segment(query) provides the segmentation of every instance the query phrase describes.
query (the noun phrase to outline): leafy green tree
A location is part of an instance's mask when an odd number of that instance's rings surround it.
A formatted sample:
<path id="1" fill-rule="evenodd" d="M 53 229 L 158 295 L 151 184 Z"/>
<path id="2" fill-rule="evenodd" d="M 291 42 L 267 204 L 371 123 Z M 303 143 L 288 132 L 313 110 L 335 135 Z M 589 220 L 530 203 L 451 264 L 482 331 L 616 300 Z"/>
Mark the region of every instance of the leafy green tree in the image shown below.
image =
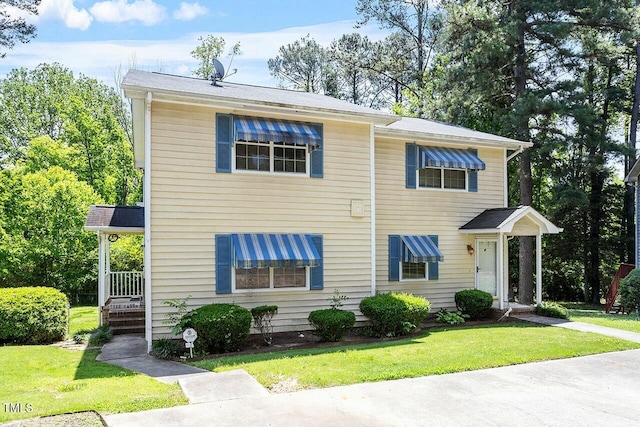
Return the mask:
<path id="1" fill-rule="evenodd" d="M 0 184 L 3 188 L 2 220 L 5 234 L 0 244 L 0 286 L 50 286 L 61 290 L 68 295 L 94 291 L 96 273 L 97 246 L 94 235 L 84 232 L 83 227 L 89 206 L 103 201 L 88 184 L 79 181 L 74 173 L 56 166 L 29 173 L 24 166 L 19 165 L 15 168 L 0 172 Z"/>
<path id="2" fill-rule="evenodd" d="M 221 58 L 225 50 L 226 42 L 222 37 L 216 37 L 210 34 L 205 37 L 200 36 L 197 40 L 201 43 L 191 51 L 191 56 L 199 61 L 199 64 L 197 69 L 193 71 L 193 75 L 205 79 L 210 79 L 214 72 L 213 60 Z M 229 69 L 233 61 L 234 57 L 240 54 L 240 43 L 236 42 L 231 48 L 228 54 L 230 60 L 227 69 Z"/>
<path id="3" fill-rule="evenodd" d="M 75 150 L 75 162 L 64 167 L 71 167 L 81 181 L 87 181 L 109 204 L 126 204 L 139 200 L 141 192 L 141 174 L 134 168 L 132 147 L 127 135 L 127 129 L 130 125 L 124 102 L 114 89 L 85 76 L 75 77 L 73 73 L 59 64 L 42 64 L 31 70 L 24 68 L 12 70 L 5 79 L 0 81 L 0 163 L 6 167 L 25 157 L 30 140 L 44 135 Z"/>
<path id="4" fill-rule="evenodd" d="M 268 59 L 268 65 L 271 75 L 279 80 L 283 86 L 305 92 L 331 94 L 332 90 L 329 84 L 331 77 L 331 72 L 326 50 L 308 34 L 300 39 L 279 48 L 279 54 L 274 58 Z"/>
<path id="5" fill-rule="evenodd" d="M 13 7 L 32 15 L 37 15 L 37 8 L 42 0 L 4 0 L 0 5 L 0 59 L 6 56 L 5 50 L 13 48 L 16 42 L 27 43 L 31 38 L 35 37 L 36 27 L 32 24 L 28 24 L 24 17 L 19 17 L 11 16 L 6 8 L 8 6 Z"/>
<path id="6" fill-rule="evenodd" d="M 386 50 L 390 58 L 403 58 L 409 61 L 409 66 L 401 74 L 393 76 L 389 74 L 386 61 L 374 64 L 374 70 L 388 78 L 395 78 L 397 84 L 414 91 L 423 87 L 425 81 L 423 77 L 436 51 L 437 44 L 442 30 L 442 8 L 438 7 L 438 1 L 430 0 L 358 0 L 356 11 L 362 18 L 357 24 L 363 25 L 375 20 L 383 28 L 390 29 L 396 36 L 388 41 L 393 42 L 402 39 L 402 44 L 394 43 L 394 50 Z"/>

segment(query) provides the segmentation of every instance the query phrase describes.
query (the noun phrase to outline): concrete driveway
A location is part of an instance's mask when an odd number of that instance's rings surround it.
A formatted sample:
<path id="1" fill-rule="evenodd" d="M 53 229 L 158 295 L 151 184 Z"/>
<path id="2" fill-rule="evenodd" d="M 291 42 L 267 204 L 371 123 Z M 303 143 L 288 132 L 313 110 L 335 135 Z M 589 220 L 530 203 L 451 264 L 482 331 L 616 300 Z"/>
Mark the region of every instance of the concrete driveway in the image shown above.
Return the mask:
<path id="1" fill-rule="evenodd" d="M 637 425 L 640 419 L 640 350 L 627 351 L 445 375 L 304 391 L 284 394 L 270 394 L 263 397 L 242 398 L 134 413 L 107 416 L 106 421 L 110 427 L 139 426 L 373 426 L 576 426 Z"/>

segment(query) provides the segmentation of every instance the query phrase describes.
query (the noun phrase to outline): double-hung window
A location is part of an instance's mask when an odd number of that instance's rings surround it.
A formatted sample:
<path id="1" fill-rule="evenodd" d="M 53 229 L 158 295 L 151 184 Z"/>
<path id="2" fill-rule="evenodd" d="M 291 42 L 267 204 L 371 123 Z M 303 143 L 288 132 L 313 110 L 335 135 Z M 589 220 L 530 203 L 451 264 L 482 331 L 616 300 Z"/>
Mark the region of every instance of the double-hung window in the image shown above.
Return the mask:
<path id="1" fill-rule="evenodd" d="M 216 236 L 216 293 L 224 293 L 282 289 L 323 290 L 322 243 L 323 239 L 321 235 L 299 234 L 229 234 Z"/>
<path id="2" fill-rule="evenodd" d="M 434 235 L 389 235 L 389 281 L 426 280 L 437 280 L 439 275 L 438 270 L 438 263 L 445 259 L 438 248 L 438 236 Z"/>
<path id="3" fill-rule="evenodd" d="M 239 140 L 235 142 L 235 169 L 248 171 L 269 172 L 286 173 L 308 175 L 309 170 L 308 155 L 308 145 L 283 142 L 261 141 L 249 141 Z"/>
<path id="4" fill-rule="evenodd" d="M 295 176 L 307 176 L 313 178 L 322 178 L 324 166 L 323 143 L 323 124 L 289 121 L 255 117 L 238 116 L 218 113 L 216 117 L 216 169 L 217 173 L 250 172 L 285 174 Z"/>
<path id="5" fill-rule="evenodd" d="M 458 149 L 417 145 L 413 143 L 406 143 L 406 188 L 418 188 L 456 190 L 478 192 L 478 171 L 486 169 L 486 164 L 478 157 L 476 149 Z"/>
<path id="6" fill-rule="evenodd" d="M 262 268 L 252 268 L 248 269 L 238 268 L 235 269 L 235 290 L 274 289 L 289 288 L 308 289 L 308 285 L 309 267 L 264 267 Z"/>
<path id="7" fill-rule="evenodd" d="M 424 188 L 448 189 L 459 190 L 466 190 L 467 186 L 467 169 L 430 168 L 418 169 L 418 177 L 419 187 Z"/>

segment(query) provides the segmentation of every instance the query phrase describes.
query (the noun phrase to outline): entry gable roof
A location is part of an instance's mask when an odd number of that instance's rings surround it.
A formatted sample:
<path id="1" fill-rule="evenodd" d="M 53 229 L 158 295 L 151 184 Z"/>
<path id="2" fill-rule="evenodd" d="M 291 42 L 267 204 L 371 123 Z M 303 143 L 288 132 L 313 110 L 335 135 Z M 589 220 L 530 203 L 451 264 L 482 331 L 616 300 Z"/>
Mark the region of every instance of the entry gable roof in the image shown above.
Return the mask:
<path id="1" fill-rule="evenodd" d="M 84 227 L 86 231 L 95 231 L 108 232 L 114 234 L 139 234 L 144 232 L 144 208 L 137 206 L 120 206 L 92 205 L 90 207 L 86 222 Z"/>
<path id="2" fill-rule="evenodd" d="M 509 233 L 513 232 L 515 225 L 521 220 L 527 218 L 538 226 L 541 234 L 558 234 L 564 230 L 559 228 L 530 206 L 519 206 L 517 207 L 512 207 L 489 209 L 484 211 L 460 228 L 459 231 L 464 234 L 486 234 Z"/>

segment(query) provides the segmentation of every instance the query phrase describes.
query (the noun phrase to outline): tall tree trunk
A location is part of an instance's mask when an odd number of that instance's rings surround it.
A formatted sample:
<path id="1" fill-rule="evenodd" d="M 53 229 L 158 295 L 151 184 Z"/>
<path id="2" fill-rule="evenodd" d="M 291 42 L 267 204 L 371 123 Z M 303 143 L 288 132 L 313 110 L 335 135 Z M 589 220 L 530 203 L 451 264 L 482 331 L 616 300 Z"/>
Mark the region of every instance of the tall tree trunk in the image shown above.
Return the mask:
<path id="1" fill-rule="evenodd" d="M 589 197 L 589 220 L 590 224 L 588 238 L 588 261 L 585 267 L 585 278 L 588 290 L 587 297 L 587 301 L 596 304 L 600 304 L 600 290 L 601 286 L 600 273 L 600 241 L 602 218 L 602 192 L 604 184 L 602 173 L 595 171 L 590 174 L 590 183 L 591 191 Z"/>
<path id="2" fill-rule="evenodd" d="M 515 128 L 518 139 L 525 141 L 530 141 L 529 116 L 526 106 L 524 104 L 527 85 L 527 55 L 525 41 L 526 16 L 522 0 L 515 0 L 512 5 L 517 21 L 515 40 L 514 89 L 515 101 L 514 105 L 516 121 Z M 531 304 L 533 300 L 533 237 L 524 236 L 519 239 L 520 243 L 519 250 L 519 276 L 518 299 L 521 304 Z M 520 205 L 532 205 L 532 195 L 533 191 L 531 165 L 531 155 L 529 151 L 525 151 L 520 156 Z"/>

